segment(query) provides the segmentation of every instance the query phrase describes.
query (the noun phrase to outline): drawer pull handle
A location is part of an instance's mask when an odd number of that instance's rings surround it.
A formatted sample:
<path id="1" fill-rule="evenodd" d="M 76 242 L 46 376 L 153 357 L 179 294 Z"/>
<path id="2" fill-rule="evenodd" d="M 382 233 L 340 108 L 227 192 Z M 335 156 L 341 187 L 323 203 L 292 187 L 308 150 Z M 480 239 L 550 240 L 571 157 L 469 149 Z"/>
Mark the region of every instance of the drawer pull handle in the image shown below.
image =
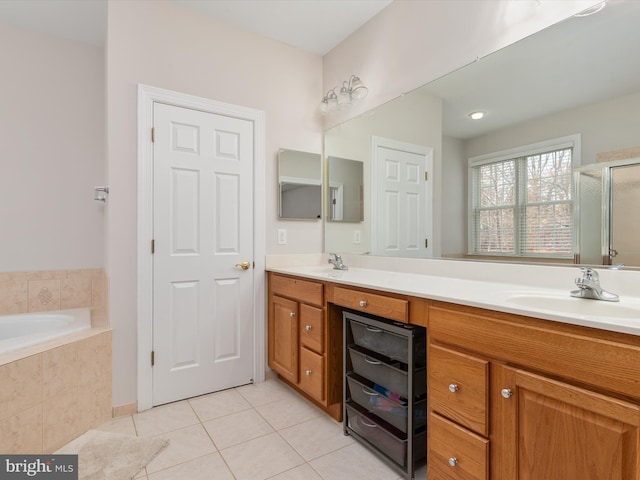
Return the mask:
<path id="1" fill-rule="evenodd" d="M 311 331 L 312 330 L 312 326 L 310 325 L 306 325 L 305 328 L 307 331 Z"/>
<path id="2" fill-rule="evenodd" d="M 366 300 L 360 300 L 359 302 L 359 306 L 362 307 L 366 307 L 367 305 L 367 304 Z"/>
<path id="3" fill-rule="evenodd" d="M 379 396 L 379 393 L 378 393 L 374 391 L 370 390 L 363 386 L 361 391 L 367 395 L 372 396 Z"/>
<path id="4" fill-rule="evenodd" d="M 371 327 L 369 326 L 365 326 L 366 330 L 373 333 L 381 333 L 383 330 L 376 328 Z"/>
<path id="5" fill-rule="evenodd" d="M 295 312 L 290 312 L 290 317 L 295 317 Z"/>
<path id="6" fill-rule="evenodd" d="M 503 398 L 508 399 L 509 399 L 513 394 L 512 390 L 508 388 L 505 388 L 501 390 L 501 394 Z"/>
<path id="7" fill-rule="evenodd" d="M 379 365 L 383 363 L 381 361 L 371 360 L 369 357 L 365 356 L 364 359 L 366 363 L 373 365 Z"/>
<path id="8" fill-rule="evenodd" d="M 458 384 L 455 384 L 453 383 L 449 385 L 448 388 L 451 393 L 456 393 L 459 389 L 459 388 Z"/>
<path id="9" fill-rule="evenodd" d="M 310 370 L 306 370 L 305 373 L 308 377 L 309 376 L 312 374 L 312 371 Z"/>
<path id="10" fill-rule="evenodd" d="M 458 464 L 458 459 L 455 457 L 450 457 L 448 460 L 449 465 L 452 467 L 456 467 Z"/>
<path id="11" fill-rule="evenodd" d="M 360 423 L 365 426 L 368 427 L 372 428 L 376 428 L 379 426 L 376 424 L 370 424 L 366 422 L 365 422 L 364 418 L 361 417 L 360 419 Z"/>

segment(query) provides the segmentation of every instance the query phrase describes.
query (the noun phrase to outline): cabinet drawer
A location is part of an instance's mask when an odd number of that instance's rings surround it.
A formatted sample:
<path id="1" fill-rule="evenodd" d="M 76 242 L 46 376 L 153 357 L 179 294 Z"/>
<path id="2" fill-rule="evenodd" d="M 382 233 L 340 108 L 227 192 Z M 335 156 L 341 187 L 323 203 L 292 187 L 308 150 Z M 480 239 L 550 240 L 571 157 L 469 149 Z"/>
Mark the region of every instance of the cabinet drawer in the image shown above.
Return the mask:
<path id="1" fill-rule="evenodd" d="M 300 350 L 300 377 L 299 386 L 309 395 L 320 401 L 324 401 L 324 357 L 302 347 Z"/>
<path id="2" fill-rule="evenodd" d="M 323 284 L 296 278 L 287 277 L 275 274 L 272 274 L 270 278 L 270 286 L 273 293 L 292 298 L 321 307 L 323 305 L 324 289 Z"/>
<path id="3" fill-rule="evenodd" d="M 384 296 L 342 287 L 334 287 L 333 294 L 333 303 L 345 307 L 355 310 L 365 312 L 392 320 L 408 323 L 409 302 L 406 300 Z"/>
<path id="4" fill-rule="evenodd" d="M 320 354 L 324 353 L 324 333 L 323 310 L 309 305 L 300 304 L 300 323 L 299 327 L 300 335 L 300 344 Z"/>
<path id="5" fill-rule="evenodd" d="M 430 412 L 428 434 L 428 479 L 467 480 L 488 480 L 489 452 L 489 441 L 433 413 Z"/>
<path id="6" fill-rule="evenodd" d="M 488 436 L 488 362 L 456 351 L 436 346 L 430 344 L 428 365 L 429 403 L 431 409 L 484 436 Z"/>

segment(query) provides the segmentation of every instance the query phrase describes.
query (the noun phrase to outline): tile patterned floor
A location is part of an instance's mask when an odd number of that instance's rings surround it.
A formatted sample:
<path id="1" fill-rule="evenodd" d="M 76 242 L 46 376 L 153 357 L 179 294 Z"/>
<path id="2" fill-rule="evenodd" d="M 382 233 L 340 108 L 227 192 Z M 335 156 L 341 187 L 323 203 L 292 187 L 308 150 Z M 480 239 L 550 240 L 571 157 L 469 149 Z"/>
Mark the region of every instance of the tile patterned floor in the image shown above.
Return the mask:
<path id="1" fill-rule="evenodd" d="M 201 480 L 395 480 L 403 478 L 350 437 L 342 434 L 342 426 L 279 380 L 273 378 L 263 383 L 244 386 L 155 408 L 139 414 L 117 418 L 101 426 L 101 430 L 140 436 L 157 436 L 170 439 L 170 445 L 137 476 L 136 480 L 171 480 L 180 479 Z M 426 469 L 423 465 L 416 473 L 415 479 L 426 480 Z"/>

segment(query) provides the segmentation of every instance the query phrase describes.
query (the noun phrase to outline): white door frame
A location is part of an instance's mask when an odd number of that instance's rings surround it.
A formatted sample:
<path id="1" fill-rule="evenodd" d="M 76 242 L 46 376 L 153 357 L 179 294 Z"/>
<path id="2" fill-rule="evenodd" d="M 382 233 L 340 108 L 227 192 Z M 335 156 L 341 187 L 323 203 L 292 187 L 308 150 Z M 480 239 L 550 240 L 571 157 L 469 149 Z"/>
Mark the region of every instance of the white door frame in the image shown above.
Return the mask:
<path id="1" fill-rule="evenodd" d="M 137 342 L 138 349 L 137 374 L 137 410 L 142 411 L 152 407 L 152 379 L 151 354 L 153 343 L 153 258 L 151 254 L 151 241 L 153 237 L 153 145 L 151 141 L 151 130 L 153 126 L 153 106 L 155 102 L 251 121 L 254 125 L 254 210 L 253 219 L 254 241 L 254 300 L 254 363 L 253 382 L 264 382 L 266 365 L 265 308 L 265 210 L 264 206 L 265 190 L 265 117 L 264 112 L 149 86 L 138 84 L 138 198 L 137 213 L 138 217 L 137 236 Z"/>

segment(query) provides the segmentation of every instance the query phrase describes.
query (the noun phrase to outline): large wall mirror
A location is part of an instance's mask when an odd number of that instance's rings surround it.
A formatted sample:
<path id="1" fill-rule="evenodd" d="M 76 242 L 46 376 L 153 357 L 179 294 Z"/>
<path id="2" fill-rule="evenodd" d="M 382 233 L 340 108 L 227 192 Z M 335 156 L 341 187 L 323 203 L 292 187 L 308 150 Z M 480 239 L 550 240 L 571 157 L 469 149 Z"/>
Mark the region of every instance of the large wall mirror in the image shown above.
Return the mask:
<path id="1" fill-rule="evenodd" d="M 585 228 L 578 212 L 590 202 L 602 208 L 604 200 L 600 181 L 598 198 L 577 194 L 576 167 L 617 161 L 616 155 L 640 151 L 640 61 L 640 2 L 633 0 L 609 0 L 605 8 L 595 15 L 569 18 L 325 132 L 325 156 L 364 159 L 364 217 L 358 226 L 328 221 L 325 226 L 325 250 L 346 253 L 385 254 L 374 250 L 381 228 L 373 228 L 370 205 L 386 192 L 372 186 L 371 179 L 376 167 L 371 164 L 374 136 L 432 150 L 433 170 L 429 177 L 433 193 L 432 203 L 424 208 L 432 210 L 431 257 L 554 263 L 608 263 L 604 241 L 612 224 L 599 217 L 596 227 Z M 539 248 L 531 248 L 524 240 L 534 222 L 539 226 Z M 474 243 L 473 237 L 510 237 L 501 251 L 491 241 Z M 545 246 L 568 242 L 571 246 L 559 253 L 548 253 Z M 510 152 L 526 152 L 512 166 L 502 163 Z M 554 140 L 577 139 L 571 142 L 553 147 Z M 469 114 L 482 111 L 485 117 L 475 121 Z M 477 173 L 469 165 L 470 159 L 477 159 Z M 602 251 L 597 255 L 585 255 L 589 248 Z M 636 264 L 632 261 L 620 262 L 609 257 L 610 263 Z M 621 222 L 634 222 L 634 218 L 621 218 Z M 632 252 L 632 258 L 640 258 L 639 252 Z M 529 219 L 520 226 L 519 217 Z M 640 238 L 629 242 L 640 246 Z M 421 239 L 427 233 L 416 232 Z"/>
<path id="2" fill-rule="evenodd" d="M 322 163 L 320 154 L 284 149 L 280 149 L 278 156 L 279 209 L 279 218 L 291 220 L 314 220 L 322 218 Z"/>

